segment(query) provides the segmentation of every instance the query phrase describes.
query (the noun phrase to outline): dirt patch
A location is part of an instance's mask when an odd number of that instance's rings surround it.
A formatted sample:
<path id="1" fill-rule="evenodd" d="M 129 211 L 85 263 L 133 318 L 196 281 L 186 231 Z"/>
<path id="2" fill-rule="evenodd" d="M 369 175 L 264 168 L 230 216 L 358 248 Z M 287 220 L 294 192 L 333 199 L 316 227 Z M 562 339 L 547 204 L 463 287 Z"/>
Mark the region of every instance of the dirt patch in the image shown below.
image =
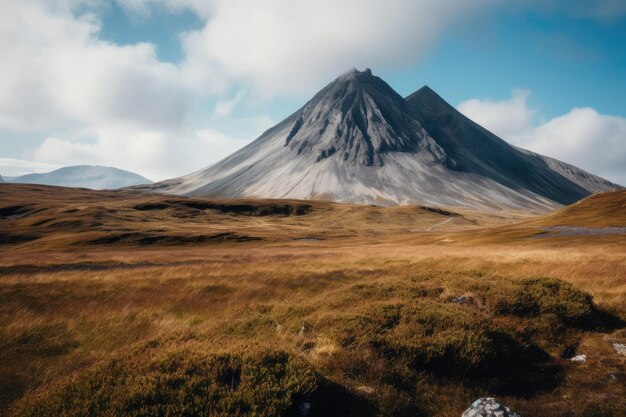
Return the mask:
<path id="1" fill-rule="evenodd" d="M 39 236 L 29 235 L 18 235 L 6 233 L 0 233 L 0 245 L 4 245 L 17 244 L 28 242 L 35 240 L 39 238 Z"/>
<path id="2" fill-rule="evenodd" d="M 0 208 L 0 218 L 21 218 L 44 210 L 44 209 L 33 207 L 35 206 L 23 205 L 13 205 Z"/>
<path id="3" fill-rule="evenodd" d="M 239 242 L 255 241 L 262 240 L 261 238 L 242 235 L 230 232 L 221 233 L 209 235 L 174 235 L 148 234 L 137 232 L 130 232 L 126 233 L 111 234 L 92 239 L 86 242 L 79 242 L 89 244 L 102 245 L 120 243 L 128 243 L 142 245 L 152 245 L 157 244 L 174 245 L 199 243 L 232 241 Z"/>
<path id="4" fill-rule="evenodd" d="M 0 267 L 0 275 L 19 274 L 54 273 L 59 272 L 86 271 L 100 271 L 117 270 L 121 269 L 126 270 L 161 267 L 172 267 L 194 265 L 203 263 L 203 261 L 198 261 L 191 260 L 187 261 L 159 263 L 151 262 L 125 263 L 113 262 L 95 263 L 91 262 L 64 264 L 40 265 L 16 265 Z"/>
<path id="5" fill-rule="evenodd" d="M 295 215 L 304 215 L 309 214 L 312 210 L 312 206 L 305 204 L 296 205 L 284 204 L 269 204 L 265 205 L 245 204 L 228 204 L 197 200 L 170 200 L 163 202 L 155 202 L 138 204 L 133 207 L 135 210 L 144 211 L 154 211 L 165 210 L 171 208 L 186 208 L 203 211 L 208 210 L 218 211 L 222 213 L 247 215 L 250 216 L 263 216 L 280 215 L 284 216 Z"/>
<path id="6" fill-rule="evenodd" d="M 462 216 L 458 213 L 446 210 L 440 208 L 424 206 L 420 206 L 420 209 L 430 212 L 446 216 L 457 217 Z"/>
<path id="7" fill-rule="evenodd" d="M 163 203 L 143 203 L 145 204 L 141 204 L 134 206 L 134 210 L 144 211 L 163 210 L 171 207 L 170 206 L 170 205 Z"/>

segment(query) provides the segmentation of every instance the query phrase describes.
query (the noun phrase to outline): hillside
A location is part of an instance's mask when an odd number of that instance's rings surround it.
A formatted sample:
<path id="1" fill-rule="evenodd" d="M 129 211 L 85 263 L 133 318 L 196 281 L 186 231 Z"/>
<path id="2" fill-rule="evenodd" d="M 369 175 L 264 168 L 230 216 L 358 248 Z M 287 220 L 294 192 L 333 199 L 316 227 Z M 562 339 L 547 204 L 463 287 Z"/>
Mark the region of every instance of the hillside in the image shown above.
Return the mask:
<path id="1" fill-rule="evenodd" d="M 119 169 L 110 167 L 81 165 L 66 167 L 48 173 L 38 174 L 31 174 L 10 178 L 10 183 L 20 183 L 50 185 L 58 186 L 93 189 L 97 190 L 104 189 L 114 189 L 143 184 L 149 184 L 153 182 L 137 174 Z"/>
<path id="2" fill-rule="evenodd" d="M 611 227 L 622 227 L 626 228 L 626 191 L 619 191 L 596 194 L 586 198 L 574 204 L 543 216 L 531 223 L 548 226 L 572 226 L 602 228 Z"/>
<path id="3" fill-rule="evenodd" d="M 213 244 L 224 242 L 332 242 L 338 240 L 406 235 L 419 231 L 460 230 L 511 221 L 511 219 L 493 219 L 481 213 L 469 211 L 460 213 L 423 206 L 383 207 L 352 205 L 313 201 L 285 200 L 226 200 L 174 197 L 157 194 L 149 195 L 131 190 L 113 191 L 94 191 L 54 187 L 10 184 L 4 184 L 0 189 L 0 243 L 20 243 L 25 247 L 40 247 L 62 248 L 73 245 L 131 245 L 146 246 L 163 244 L 168 245 Z M 512 214 L 512 219 L 523 214 Z"/>

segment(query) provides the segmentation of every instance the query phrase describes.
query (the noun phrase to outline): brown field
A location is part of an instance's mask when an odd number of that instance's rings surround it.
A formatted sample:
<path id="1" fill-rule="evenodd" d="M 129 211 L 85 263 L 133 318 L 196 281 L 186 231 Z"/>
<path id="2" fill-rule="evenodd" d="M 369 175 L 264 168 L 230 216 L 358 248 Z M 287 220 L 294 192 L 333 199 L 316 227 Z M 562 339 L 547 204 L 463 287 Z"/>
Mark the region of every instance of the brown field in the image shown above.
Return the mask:
<path id="1" fill-rule="evenodd" d="M 615 350 L 612 343 L 626 343 L 626 235 L 618 228 L 626 226 L 626 191 L 598 195 L 548 215 L 518 212 L 483 213 L 455 208 L 353 206 L 321 202 L 254 200 L 219 201 L 139 194 L 131 191 L 99 192 L 39 186 L 1 184 L 0 189 L 0 414 L 11 416 L 179 416 L 298 415 L 299 405 L 312 403 L 309 416 L 459 416 L 478 396 L 495 395 L 524 417 L 626 416 L 626 358 Z M 588 355 L 584 364 L 568 360 L 574 354 Z"/>

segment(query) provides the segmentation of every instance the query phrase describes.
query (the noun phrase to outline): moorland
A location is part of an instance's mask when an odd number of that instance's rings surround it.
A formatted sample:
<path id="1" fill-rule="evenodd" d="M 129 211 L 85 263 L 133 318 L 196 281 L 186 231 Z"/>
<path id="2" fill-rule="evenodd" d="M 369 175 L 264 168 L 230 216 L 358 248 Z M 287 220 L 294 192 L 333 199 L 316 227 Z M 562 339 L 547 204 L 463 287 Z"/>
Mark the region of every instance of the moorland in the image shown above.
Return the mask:
<path id="1" fill-rule="evenodd" d="M 626 358 L 614 346 L 626 343 L 626 191 L 598 194 L 549 214 L 518 211 L 481 212 L 455 207 L 440 208 L 413 206 L 383 207 L 289 200 L 215 200 L 183 198 L 130 191 L 97 191 L 4 183 L 0 187 L 0 414 L 11 416 L 244 416 L 292 416 L 424 416 L 457 417 L 479 396 L 494 395 L 523 416 L 547 417 L 622 416 L 626 414 Z M 584 354 L 585 361 L 570 360 Z"/>

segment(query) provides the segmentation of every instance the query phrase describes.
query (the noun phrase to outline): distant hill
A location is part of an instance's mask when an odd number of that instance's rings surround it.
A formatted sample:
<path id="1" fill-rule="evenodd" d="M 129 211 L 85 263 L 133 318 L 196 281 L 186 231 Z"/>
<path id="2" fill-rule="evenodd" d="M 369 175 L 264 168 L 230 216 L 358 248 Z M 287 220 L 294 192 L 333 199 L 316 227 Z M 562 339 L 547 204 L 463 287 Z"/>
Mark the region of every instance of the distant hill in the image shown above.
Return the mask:
<path id="1" fill-rule="evenodd" d="M 0 183 L 4 183 L 5 181 L 1 175 L 0 176 Z"/>
<path id="2" fill-rule="evenodd" d="M 71 187 L 95 189 L 95 190 L 108 189 L 114 189 L 144 184 L 150 184 L 153 182 L 144 177 L 134 173 L 116 168 L 110 167 L 82 165 L 66 167 L 48 173 L 36 174 L 30 174 L 6 179 L 12 183 L 24 183 L 48 185 Z"/>

